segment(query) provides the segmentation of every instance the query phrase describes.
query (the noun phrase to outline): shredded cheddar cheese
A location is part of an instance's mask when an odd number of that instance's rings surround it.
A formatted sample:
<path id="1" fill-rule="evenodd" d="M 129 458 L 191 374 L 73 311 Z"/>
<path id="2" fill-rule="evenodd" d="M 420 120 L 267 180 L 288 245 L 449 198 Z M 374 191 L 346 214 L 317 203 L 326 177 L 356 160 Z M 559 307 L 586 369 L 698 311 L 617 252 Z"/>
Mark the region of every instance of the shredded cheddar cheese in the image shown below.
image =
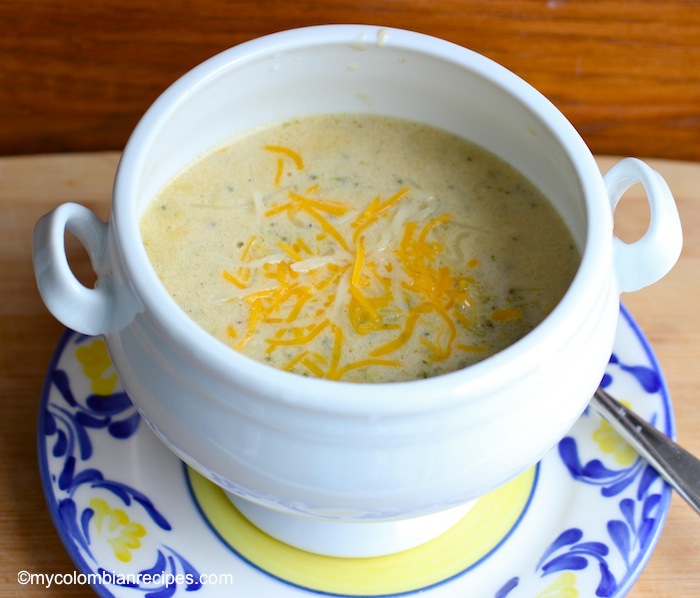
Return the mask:
<path id="1" fill-rule="evenodd" d="M 250 305 L 247 331 L 235 348 L 242 350 L 262 324 L 276 324 L 276 332 L 266 339 L 268 355 L 281 347 L 298 347 L 300 351 L 281 367 L 289 372 L 301 366 L 314 376 L 339 380 L 350 371 L 371 366 L 398 368 L 403 365 L 401 360 L 388 358 L 409 342 L 420 326 L 432 332 L 432 340 L 422 337 L 418 340 L 428 351 L 428 359 L 435 362 L 447 360 L 455 351 L 479 352 L 481 347 L 456 343 L 457 327 L 468 323 L 464 312 L 471 304 L 469 290 L 474 278 L 455 273 L 439 259 L 444 247 L 434 232 L 453 218 L 450 213 L 435 214 L 418 205 L 401 204 L 411 197 L 410 187 L 402 187 L 385 198 L 375 195 L 362 210 L 355 210 L 339 200 L 320 197 L 321 187 L 315 184 L 302 193 L 290 189 L 280 202 L 264 210 L 264 221 L 307 215 L 307 226 L 316 226 L 315 245 L 299 236 L 293 241 L 277 240 L 276 245 L 283 255 L 272 252 L 251 261 L 253 247 L 261 245 L 264 231 L 249 238 L 237 258 L 237 276 L 224 267 L 222 277 L 238 289 L 249 289 L 251 293 L 235 295 Z M 358 335 L 391 331 L 394 337 L 371 350 L 367 356 L 351 361 L 345 360 L 342 318 L 346 318 Z M 319 354 L 310 354 L 306 346 L 327 331 L 329 336 L 329 359 L 319 359 Z M 304 169 L 304 159 L 298 151 L 282 146 L 266 145 L 263 149 L 290 157 L 296 170 Z M 382 234 L 398 216 L 401 210 L 395 243 Z M 502 310 L 491 317 L 495 323 L 515 318 L 514 310 Z M 260 277 L 273 278 L 279 286 L 260 289 Z M 332 316 L 314 324 L 314 317 L 328 312 Z M 276 187 L 283 175 L 277 170 L 272 178 Z M 478 266 L 477 259 L 470 259 L 467 265 L 471 270 Z"/>

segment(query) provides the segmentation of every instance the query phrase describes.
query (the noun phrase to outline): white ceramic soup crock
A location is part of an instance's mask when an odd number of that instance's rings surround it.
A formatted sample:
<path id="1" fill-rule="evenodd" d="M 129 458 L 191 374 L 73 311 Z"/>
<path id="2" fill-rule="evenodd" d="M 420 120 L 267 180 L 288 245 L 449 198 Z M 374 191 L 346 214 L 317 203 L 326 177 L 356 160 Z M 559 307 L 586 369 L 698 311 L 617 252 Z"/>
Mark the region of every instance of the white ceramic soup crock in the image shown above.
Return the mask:
<path id="1" fill-rule="evenodd" d="M 465 48 L 418 33 L 369 26 L 329 25 L 282 32 L 239 45 L 208 60 L 174 83 L 149 109 L 131 136 L 118 167 L 109 224 L 78 204 L 63 204 L 38 222 L 34 236 L 35 266 L 39 289 L 48 308 L 66 326 L 90 335 L 103 335 L 123 385 L 151 428 L 182 460 L 225 489 L 243 512 L 269 533 L 308 550 L 350 556 L 387 553 L 416 544 L 450 526 L 475 499 L 530 468 L 563 437 L 581 414 L 602 377 L 612 349 L 621 293 L 638 290 L 665 275 L 681 253 L 681 228 L 672 195 L 659 174 L 636 159 L 624 159 L 602 177 L 587 146 L 562 114 L 537 91 L 506 69 Z M 543 191 L 565 220 L 583 254 L 579 271 L 561 303 L 533 332 L 499 354 L 464 370 L 426 380 L 388 384 L 355 384 L 306 378 L 271 368 L 230 350 L 191 321 L 167 293 L 150 264 L 139 234 L 139 219 L 150 200 L 169 180 L 199 157 L 249 128 L 303 115 L 330 112 L 385 114 L 430 123 L 466 137 L 511 163 Z M 651 211 L 650 227 L 638 241 L 627 245 L 613 235 L 613 211 L 623 192 L 638 181 L 644 185 Z M 94 289 L 83 287 L 71 272 L 65 256 L 64 231 L 78 236 L 90 255 L 98 279 Z"/>

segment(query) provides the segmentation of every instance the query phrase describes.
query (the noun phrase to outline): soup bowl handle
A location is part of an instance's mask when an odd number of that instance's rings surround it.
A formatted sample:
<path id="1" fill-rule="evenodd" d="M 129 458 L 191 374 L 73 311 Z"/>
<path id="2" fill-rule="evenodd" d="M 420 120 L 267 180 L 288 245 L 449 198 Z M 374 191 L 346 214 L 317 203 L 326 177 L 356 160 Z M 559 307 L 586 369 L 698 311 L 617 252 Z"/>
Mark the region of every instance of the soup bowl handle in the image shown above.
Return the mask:
<path id="1" fill-rule="evenodd" d="M 613 247 L 613 262 L 620 292 L 632 292 L 652 284 L 667 274 L 679 258 L 682 246 L 682 231 L 678 211 L 672 194 L 666 182 L 658 172 L 640 160 L 633 158 L 625 158 L 614 165 L 603 177 L 613 212 L 622 196 L 628 189 L 637 183 L 641 183 L 646 193 L 650 209 L 650 219 L 648 228 L 642 237 L 628 244 L 615 236 Z"/>
<path id="2" fill-rule="evenodd" d="M 73 203 L 64 203 L 41 218 L 35 226 L 33 238 L 33 255 L 35 274 L 41 296 L 52 314 L 66 326 L 81 333 L 93 335 L 105 333 L 109 328 L 114 300 L 107 256 L 108 225 L 86 207 Z M 93 269 L 98 277 L 94 288 L 87 287 L 76 278 L 69 264 L 65 248 L 65 232 L 71 233 L 82 243 L 90 258 Z"/>

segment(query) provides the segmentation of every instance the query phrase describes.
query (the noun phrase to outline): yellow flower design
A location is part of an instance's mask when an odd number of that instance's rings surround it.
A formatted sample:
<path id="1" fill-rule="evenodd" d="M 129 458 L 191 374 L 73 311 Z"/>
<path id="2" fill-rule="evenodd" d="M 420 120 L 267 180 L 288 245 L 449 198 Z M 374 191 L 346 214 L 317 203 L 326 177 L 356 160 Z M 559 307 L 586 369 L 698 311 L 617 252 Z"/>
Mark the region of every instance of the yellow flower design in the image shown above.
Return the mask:
<path id="1" fill-rule="evenodd" d="M 535 598 L 578 598 L 579 593 L 575 586 L 576 586 L 577 578 L 573 573 L 566 572 L 559 575 L 552 584 L 548 586 L 540 593 Z"/>
<path id="2" fill-rule="evenodd" d="M 111 507 L 104 499 L 94 498 L 89 503 L 95 514 L 94 519 L 98 535 L 102 536 L 103 528 L 106 524 L 107 541 L 111 546 L 117 559 L 123 562 L 128 562 L 132 559 L 131 551 L 137 549 L 142 545 L 140 539 L 146 535 L 146 529 L 139 523 L 131 521 L 126 513 L 120 509 Z"/>
<path id="3" fill-rule="evenodd" d="M 96 394 L 106 396 L 112 393 L 117 383 L 118 379 L 104 341 L 100 340 L 96 340 L 88 346 L 81 346 L 76 349 L 76 358 L 82 365 L 85 376 L 91 380 L 92 391 Z"/>
<path id="4" fill-rule="evenodd" d="M 629 466 L 636 460 L 637 454 L 633 448 L 617 433 L 607 421 L 601 420 L 600 426 L 593 434 L 593 439 L 598 445 L 601 451 L 605 453 L 612 453 L 617 463 L 624 466 Z M 629 402 L 625 401 L 620 401 L 624 406 L 630 408 Z"/>

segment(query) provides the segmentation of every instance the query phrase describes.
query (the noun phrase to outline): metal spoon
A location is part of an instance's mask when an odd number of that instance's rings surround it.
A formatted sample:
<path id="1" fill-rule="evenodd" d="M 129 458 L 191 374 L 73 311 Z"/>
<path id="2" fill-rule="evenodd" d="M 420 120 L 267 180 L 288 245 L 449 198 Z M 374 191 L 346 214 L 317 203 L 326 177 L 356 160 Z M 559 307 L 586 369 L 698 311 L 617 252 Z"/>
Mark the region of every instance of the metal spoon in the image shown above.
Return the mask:
<path id="1" fill-rule="evenodd" d="M 683 498 L 700 514 L 700 460 L 688 452 L 608 394 L 605 390 L 599 387 L 591 400 L 590 404 L 661 476 Z"/>

